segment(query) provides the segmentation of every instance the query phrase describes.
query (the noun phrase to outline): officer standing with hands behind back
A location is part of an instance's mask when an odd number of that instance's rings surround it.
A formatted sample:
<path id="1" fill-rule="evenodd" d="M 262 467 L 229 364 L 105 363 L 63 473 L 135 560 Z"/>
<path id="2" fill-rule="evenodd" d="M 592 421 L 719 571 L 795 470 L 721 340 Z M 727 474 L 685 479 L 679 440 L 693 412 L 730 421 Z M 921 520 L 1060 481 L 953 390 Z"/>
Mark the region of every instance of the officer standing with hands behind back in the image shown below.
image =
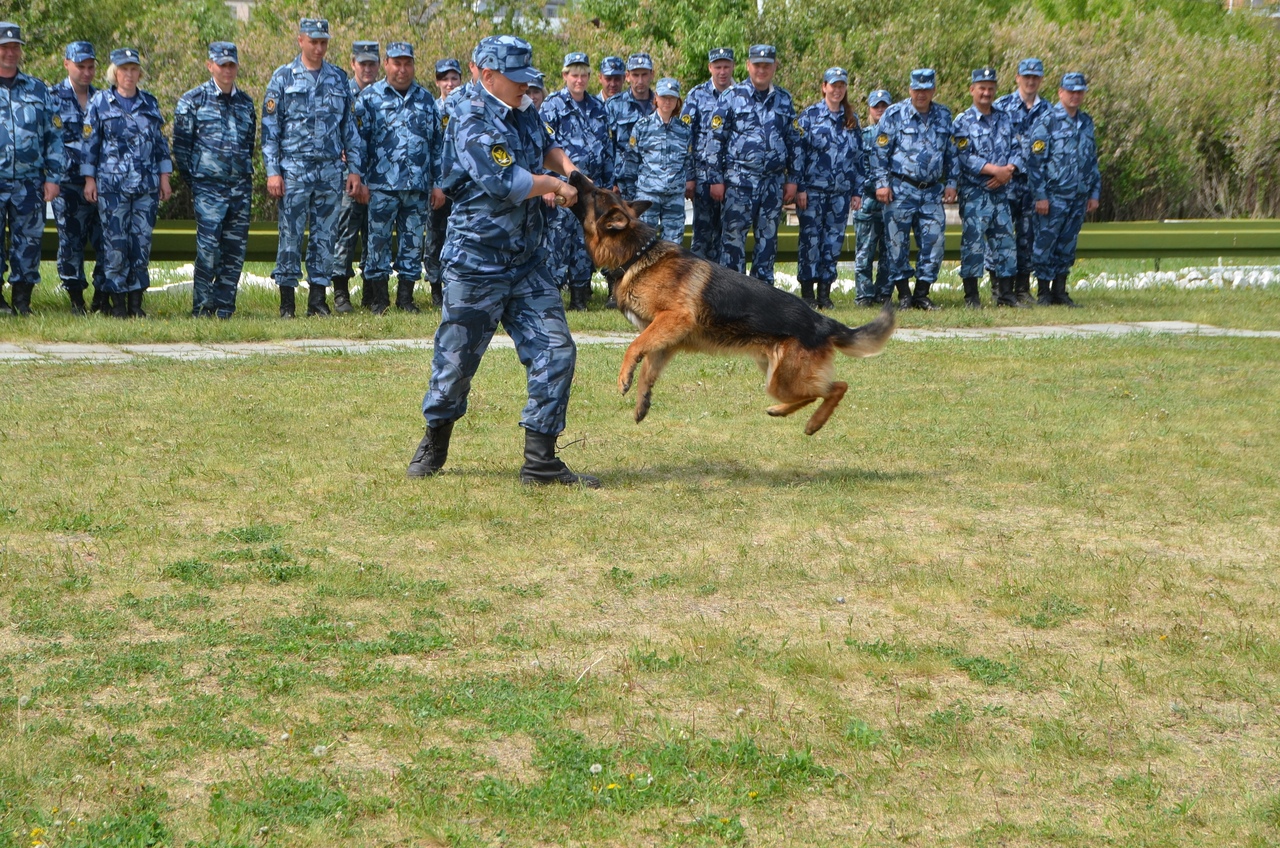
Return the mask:
<path id="1" fill-rule="evenodd" d="M 362 306 L 371 307 L 367 278 L 363 274 L 367 262 L 368 240 L 368 219 L 367 196 L 357 198 L 345 193 L 341 197 L 335 241 L 334 272 L 332 279 L 334 294 L 334 311 L 345 314 L 354 311 L 350 301 L 350 281 L 354 275 L 354 260 L 357 250 L 361 252 L 362 272 Z M 352 43 L 351 77 L 348 81 L 353 100 L 366 88 L 378 80 L 380 47 L 377 41 L 359 40 Z"/>
<path id="2" fill-rule="evenodd" d="M 96 52 L 93 45 L 86 41 L 75 41 L 65 47 L 63 64 L 68 76 L 50 89 L 57 110 L 63 139 L 65 169 L 58 196 L 52 203 L 58 234 L 58 274 L 63 287 L 68 293 L 73 315 L 85 314 L 84 292 L 88 285 L 84 270 L 85 245 L 91 245 L 99 259 L 94 265 L 93 276 L 94 291 L 89 311 L 100 313 L 109 311 L 108 297 L 103 281 L 104 266 L 101 260 L 101 225 L 96 207 L 84 200 L 84 178 L 80 172 L 83 129 L 89 102 L 97 90 L 92 84 L 97 71 Z"/>

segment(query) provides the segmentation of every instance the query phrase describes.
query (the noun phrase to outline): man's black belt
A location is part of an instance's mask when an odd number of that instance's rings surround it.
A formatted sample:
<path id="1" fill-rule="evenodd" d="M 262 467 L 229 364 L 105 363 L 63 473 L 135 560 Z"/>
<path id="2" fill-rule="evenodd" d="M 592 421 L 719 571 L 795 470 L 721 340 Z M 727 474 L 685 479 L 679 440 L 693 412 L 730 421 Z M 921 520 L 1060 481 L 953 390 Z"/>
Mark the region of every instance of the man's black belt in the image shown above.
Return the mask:
<path id="1" fill-rule="evenodd" d="M 916 188 L 920 190 L 926 190 L 934 187 L 940 184 L 938 181 L 926 182 L 916 180 L 899 173 L 894 172 L 890 172 L 890 176 Z"/>

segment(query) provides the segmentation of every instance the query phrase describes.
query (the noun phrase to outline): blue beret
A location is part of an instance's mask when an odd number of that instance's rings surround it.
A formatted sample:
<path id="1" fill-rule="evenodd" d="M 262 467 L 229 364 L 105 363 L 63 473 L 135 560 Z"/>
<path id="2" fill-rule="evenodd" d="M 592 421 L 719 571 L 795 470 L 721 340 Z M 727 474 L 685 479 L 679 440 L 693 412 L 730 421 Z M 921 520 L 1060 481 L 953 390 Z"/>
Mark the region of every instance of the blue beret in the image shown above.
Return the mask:
<path id="1" fill-rule="evenodd" d="M 235 43 L 220 41 L 209 43 L 208 52 L 208 60 L 220 65 L 229 64 L 238 64 L 238 51 Z"/>
<path id="2" fill-rule="evenodd" d="M 68 44 L 64 51 L 64 58 L 73 62 L 81 62 L 90 59 L 96 59 L 96 53 L 92 43 L 85 41 L 76 41 Z"/>
<path id="3" fill-rule="evenodd" d="M 867 99 L 868 106 L 874 106 L 880 104 L 891 104 L 894 102 L 891 94 L 888 90 L 880 89 L 871 91 Z"/>
<path id="4" fill-rule="evenodd" d="M 995 69 L 990 67 L 975 69 L 971 72 L 971 83 L 986 82 L 991 82 L 993 83 L 997 81 L 997 74 Z"/>
<path id="5" fill-rule="evenodd" d="M 1020 61 L 1018 68 L 1018 75 L 1025 75 L 1044 76 L 1044 66 L 1042 61 L 1037 58 L 1027 58 Z"/>
<path id="6" fill-rule="evenodd" d="M 910 90 L 923 90 L 934 89 L 936 86 L 936 79 L 935 70 L 928 68 L 914 69 L 910 75 Z"/>
<path id="7" fill-rule="evenodd" d="M 831 67 L 824 72 L 823 79 L 823 83 L 832 84 L 839 82 L 843 82 L 847 84 L 848 80 L 848 75 L 846 70 L 840 67 Z"/>
<path id="8" fill-rule="evenodd" d="M 748 59 L 748 63 L 776 63 L 776 49 L 771 45 L 761 44 L 753 45 L 749 48 Z"/>
<path id="9" fill-rule="evenodd" d="M 414 58 L 414 49 L 412 44 L 401 41 L 389 42 L 386 49 L 386 54 L 387 58 L 394 58 L 403 57 Z"/>
<path id="10" fill-rule="evenodd" d="M 600 66 L 600 73 L 606 76 L 619 76 L 624 75 L 626 70 L 624 62 L 620 57 L 614 56 L 609 56 L 602 59 Z"/>
<path id="11" fill-rule="evenodd" d="M 118 67 L 127 64 L 140 64 L 140 56 L 138 51 L 133 48 L 118 48 L 110 52 L 110 63 Z"/>
<path id="12" fill-rule="evenodd" d="M 711 49 L 708 54 L 708 63 L 723 60 L 734 61 L 735 59 L 733 48 L 723 47 Z"/>
<path id="13" fill-rule="evenodd" d="M 458 60 L 451 58 L 447 58 L 435 62 L 435 76 L 440 77 L 451 71 L 458 73 L 461 77 L 461 68 Z"/>
<path id="14" fill-rule="evenodd" d="M 0 22 L 0 44 L 6 44 L 10 43 L 25 44 L 22 35 L 20 26 L 11 22 Z"/>
<path id="15" fill-rule="evenodd" d="M 539 72 L 531 66 L 532 48 L 528 42 L 515 36 L 505 35 L 483 38 L 477 48 L 476 63 L 480 68 L 498 71 L 513 82 L 529 84 L 534 82 L 539 76 Z"/>
<path id="16" fill-rule="evenodd" d="M 650 56 L 645 52 L 631 54 L 626 63 L 626 71 L 639 70 L 653 70 L 653 64 Z"/>
<path id="17" fill-rule="evenodd" d="M 300 20 L 299 29 L 300 34 L 316 39 L 330 39 L 329 23 L 326 19 L 314 18 L 304 18 Z"/>
<path id="18" fill-rule="evenodd" d="M 1083 73 L 1076 72 L 1068 72 L 1063 75 L 1060 86 L 1063 90 L 1074 92 L 1078 91 L 1082 92 L 1088 90 L 1087 81 Z"/>

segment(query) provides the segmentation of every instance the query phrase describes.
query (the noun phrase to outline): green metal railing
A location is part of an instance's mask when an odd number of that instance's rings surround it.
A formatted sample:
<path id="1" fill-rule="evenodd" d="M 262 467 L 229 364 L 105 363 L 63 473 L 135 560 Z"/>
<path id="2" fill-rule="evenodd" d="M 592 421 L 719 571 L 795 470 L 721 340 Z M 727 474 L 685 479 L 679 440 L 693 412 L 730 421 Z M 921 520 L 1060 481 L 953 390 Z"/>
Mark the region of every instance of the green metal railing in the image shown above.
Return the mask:
<path id="1" fill-rule="evenodd" d="M 1085 224 L 1079 239 L 1078 256 L 1085 258 L 1130 258 L 1268 256 L 1280 255 L 1280 220 L 1232 220 L 1147 221 Z M 192 261 L 195 255 L 195 222 L 188 220 L 158 221 L 153 237 L 152 258 L 156 260 Z M 247 261 L 274 263 L 278 238 L 276 223 L 264 222 L 251 225 Z M 798 232 L 794 226 L 780 227 L 778 261 L 796 261 Z M 947 227 L 945 240 L 946 259 L 959 260 L 960 227 Z M 51 261 L 56 257 L 57 233 L 51 222 L 46 228 L 42 245 L 44 258 Z M 853 228 L 846 232 L 840 258 L 848 262 L 854 258 L 855 241 Z M 690 234 L 686 230 L 685 243 L 689 244 Z"/>

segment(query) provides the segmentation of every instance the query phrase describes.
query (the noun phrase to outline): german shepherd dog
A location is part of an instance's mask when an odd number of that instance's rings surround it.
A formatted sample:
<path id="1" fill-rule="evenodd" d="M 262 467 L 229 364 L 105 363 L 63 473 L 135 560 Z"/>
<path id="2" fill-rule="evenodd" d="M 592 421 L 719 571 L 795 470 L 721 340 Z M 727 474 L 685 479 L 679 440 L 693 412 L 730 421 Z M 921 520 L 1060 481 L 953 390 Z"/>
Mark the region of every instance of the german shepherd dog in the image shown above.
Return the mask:
<path id="1" fill-rule="evenodd" d="M 635 411 L 636 423 L 643 421 L 650 407 L 652 387 L 677 350 L 750 355 L 766 374 L 766 392 L 780 402 L 766 410 L 771 416 L 787 416 L 819 399 L 823 401 L 806 423 L 805 433 L 811 436 L 823 427 L 849 388 L 847 383 L 833 380 L 835 351 L 859 358 L 877 355 L 896 329 L 895 313 L 889 305 L 869 324 L 852 329 L 812 309 L 796 296 L 706 260 L 672 242 L 659 240 L 656 229 L 637 218 L 651 205 L 646 201 L 627 203 L 617 193 L 597 188 L 587 177 L 576 171 L 569 180 L 579 193 L 571 210 L 582 224 L 589 254 L 611 283 L 619 309 L 641 331 L 625 352 L 617 381 L 624 396 L 631 387 L 636 368 L 641 364 Z"/>

